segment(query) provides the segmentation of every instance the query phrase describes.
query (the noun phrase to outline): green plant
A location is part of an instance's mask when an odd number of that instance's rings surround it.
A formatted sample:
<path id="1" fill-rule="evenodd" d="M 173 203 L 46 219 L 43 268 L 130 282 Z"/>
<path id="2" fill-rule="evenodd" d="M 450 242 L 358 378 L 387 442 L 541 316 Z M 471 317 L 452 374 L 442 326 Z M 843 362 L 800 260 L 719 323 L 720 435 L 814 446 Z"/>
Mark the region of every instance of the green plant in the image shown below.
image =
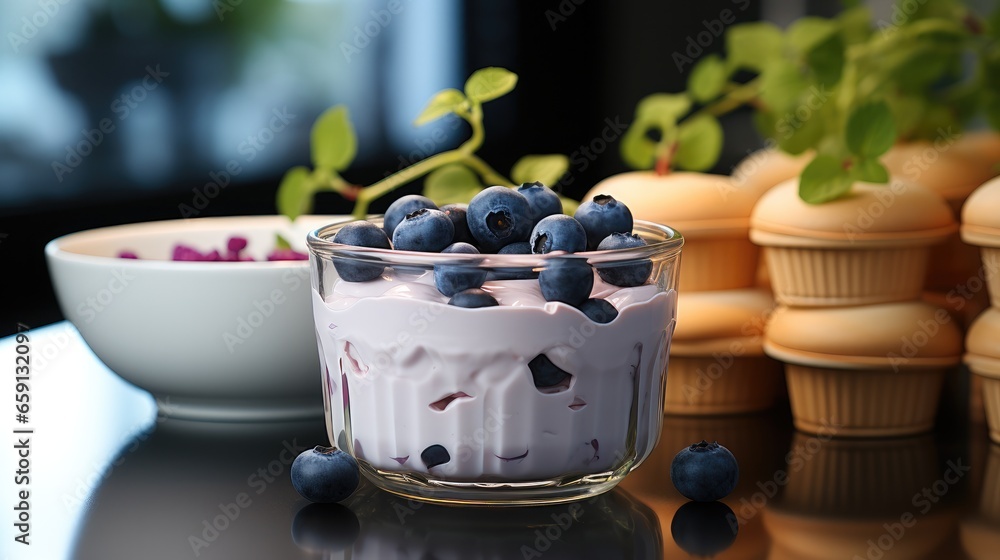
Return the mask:
<path id="1" fill-rule="evenodd" d="M 949 128 L 959 128 L 979 111 L 985 112 L 994 127 L 1000 127 L 1000 9 L 987 23 L 955 0 L 927 0 L 923 3 L 903 2 L 894 9 L 892 20 L 875 22 L 866 7 L 851 6 L 835 18 L 803 17 L 785 29 L 761 22 L 734 25 L 725 31 L 725 58 L 709 54 L 692 67 L 684 93 L 649 95 L 638 104 L 634 121 L 621 145 L 623 159 L 632 167 L 665 173 L 674 167 L 699 171 L 711 168 L 720 156 L 723 136 L 717 117 L 744 106 L 753 107 L 756 128 L 776 146 L 791 154 L 814 153 L 800 179 L 799 196 L 808 203 L 821 203 L 846 195 L 855 181 L 887 183 L 890 175 L 878 159 L 897 141 L 932 137 Z M 968 77 L 963 70 L 963 58 L 975 56 L 977 70 Z M 660 138 L 650 138 L 654 129 Z"/>
<path id="2" fill-rule="evenodd" d="M 482 104 L 513 91 L 518 79 L 514 73 L 502 68 L 492 67 L 476 70 L 464 84 L 464 91 L 449 88 L 435 94 L 414 123 L 419 126 L 453 113 L 466 121 L 471 128 L 471 136 L 457 148 L 436 154 L 407 167 L 368 186 L 361 186 L 350 183 L 341 175 L 355 159 L 357 142 L 346 106 L 336 106 L 323 113 L 314 124 L 311 133 L 311 155 L 313 170 L 302 166 L 294 167 L 286 173 L 278 189 L 277 204 L 279 212 L 293 219 L 312 210 L 315 192 L 334 191 L 355 202 L 353 213 L 358 219 L 366 216 L 371 202 L 406 184 L 426 176 L 423 193 L 438 204 L 469 201 L 486 184 L 512 187 L 525 182 L 540 181 L 548 185 L 554 185 L 568 170 L 569 158 L 559 154 L 526 156 L 517 161 L 511 171 L 511 178 L 502 175 L 476 154 L 485 139 Z M 564 211 L 572 213 L 578 203 L 563 197 Z"/>

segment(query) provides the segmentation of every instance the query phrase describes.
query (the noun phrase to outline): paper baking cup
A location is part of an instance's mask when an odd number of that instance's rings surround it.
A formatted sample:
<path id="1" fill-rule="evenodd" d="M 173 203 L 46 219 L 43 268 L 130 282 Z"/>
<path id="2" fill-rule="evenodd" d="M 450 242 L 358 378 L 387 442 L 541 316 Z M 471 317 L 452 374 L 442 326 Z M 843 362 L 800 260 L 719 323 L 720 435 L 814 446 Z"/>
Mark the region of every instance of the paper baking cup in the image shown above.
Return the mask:
<path id="1" fill-rule="evenodd" d="M 745 235 L 741 237 L 729 237 L 717 238 L 697 236 L 685 239 L 684 251 L 680 272 L 679 289 L 686 291 L 703 291 L 736 289 L 752 287 L 756 284 L 757 266 L 760 248 L 753 244 Z"/>
<path id="2" fill-rule="evenodd" d="M 765 250 L 773 291 L 778 302 L 791 306 L 842 306 L 865 305 L 919 299 L 923 288 L 929 252 L 928 247 L 865 249 L 833 249 L 778 247 L 768 246 Z"/>
<path id="3" fill-rule="evenodd" d="M 990 304 L 994 307 L 1000 308 L 1000 248 L 988 247 L 981 248 L 982 264 L 986 273 L 986 280 L 990 297 Z"/>
<path id="4" fill-rule="evenodd" d="M 990 439 L 996 443 L 1000 443 L 1000 381 L 997 377 L 975 374 L 975 377 L 979 378 L 986 415 L 987 424 L 989 428 Z M 974 367 L 972 372 L 976 373 Z"/>
<path id="5" fill-rule="evenodd" d="M 665 414 L 688 415 L 711 415 L 744 413 L 768 409 L 775 404 L 782 371 L 780 362 L 764 356 L 728 357 L 729 366 L 713 357 L 690 357 L 673 355 L 669 361 L 664 409 Z"/>
<path id="6" fill-rule="evenodd" d="M 874 437 L 895 436 L 922 433 L 932 429 L 946 368 L 909 369 L 896 372 L 889 369 L 837 369 L 786 364 L 786 374 L 795 426 L 802 431 L 817 434 L 832 434 L 836 437 Z"/>

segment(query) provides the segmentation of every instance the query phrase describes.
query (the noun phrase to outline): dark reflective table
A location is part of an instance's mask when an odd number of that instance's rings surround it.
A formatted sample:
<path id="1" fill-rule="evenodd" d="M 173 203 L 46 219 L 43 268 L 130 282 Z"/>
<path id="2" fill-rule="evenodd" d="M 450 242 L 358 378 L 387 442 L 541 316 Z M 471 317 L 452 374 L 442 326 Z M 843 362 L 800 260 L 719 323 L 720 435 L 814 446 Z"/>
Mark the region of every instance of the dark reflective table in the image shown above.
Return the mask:
<path id="1" fill-rule="evenodd" d="M 442 559 L 463 558 L 685 558 L 710 556 L 721 559 L 1000 559 L 1000 446 L 990 445 L 983 429 L 951 429 L 916 437 L 873 440 L 843 440 L 794 432 L 786 406 L 765 414 L 702 418 L 666 416 L 660 443 L 650 458 L 611 493 L 578 503 L 534 508 L 453 508 L 413 502 L 364 486 L 343 505 L 317 506 L 300 499 L 289 483 L 288 468 L 298 451 L 326 441 L 323 419 L 303 423 L 219 424 L 189 422 L 170 418 L 170 402 L 155 403 L 148 394 L 124 383 L 97 361 L 70 325 L 62 323 L 33 331 L 32 408 L 28 424 L 7 426 L 31 429 L 30 546 L 17 543 L 11 507 L 17 503 L 12 476 L 4 477 L 3 557 L 51 559 L 302 558 Z M 721 504 L 690 504 L 672 488 L 668 472 L 674 452 L 700 439 L 717 440 L 730 448 L 740 461 L 741 477 L 737 490 Z M 0 339 L 0 361 L 13 365 L 13 339 Z M 5 453 L 10 472 L 16 464 L 12 436 Z M 5 383 L 0 393 L 9 402 L 13 383 Z"/>

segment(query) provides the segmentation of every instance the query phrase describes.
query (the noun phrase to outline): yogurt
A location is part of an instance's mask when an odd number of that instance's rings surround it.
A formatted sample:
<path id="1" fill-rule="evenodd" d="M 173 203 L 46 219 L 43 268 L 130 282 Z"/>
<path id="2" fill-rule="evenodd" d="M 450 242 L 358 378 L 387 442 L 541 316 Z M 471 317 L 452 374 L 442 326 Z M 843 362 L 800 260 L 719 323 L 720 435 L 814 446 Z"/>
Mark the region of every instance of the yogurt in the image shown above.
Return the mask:
<path id="1" fill-rule="evenodd" d="M 432 479 L 479 482 L 534 481 L 566 476 L 608 473 L 629 464 L 633 469 L 652 449 L 658 439 L 668 351 L 676 310 L 676 292 L 651 284 L 624 289 L 603 282 L 596 274 L 592 296 L 607 299 L 620 313 L 612 322 L 599 325 L 568 304 L 544 301 L 536 280 L 491 281 L 482 287 L 497 299 L 500 306 L 471 309 L 453 307 L 435 287 L 432 273 L 405 274 L 388 269 L 380 279 L 356 284 L 337 279 L 328 299 L 313 291 L 314 311 L 333 436 L 359 460 L 378 470 L 418 474 Z M 552 387 L 536 388 L 528 363 L 541 354 L 571 375 L 568 382 Z M 421 456 L 432 446 L 438 459 L 429 463 Z M 444 448 L 448 460 L 436 465 L 443 453 L 436 446 Z"/>

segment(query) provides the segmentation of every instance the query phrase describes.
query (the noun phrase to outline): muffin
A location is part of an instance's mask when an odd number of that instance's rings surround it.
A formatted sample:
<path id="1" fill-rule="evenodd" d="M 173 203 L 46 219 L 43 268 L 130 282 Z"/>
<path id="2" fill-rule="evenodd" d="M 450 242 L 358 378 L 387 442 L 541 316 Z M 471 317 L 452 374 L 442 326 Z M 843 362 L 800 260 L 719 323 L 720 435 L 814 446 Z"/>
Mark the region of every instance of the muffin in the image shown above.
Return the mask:
<path id="1" fill-rule="evenodd" d="M 795 426 L 801 431 L 845 437 L 880 437 L 921 433 L 932 429 L 942 385 L 947 370 L 961 361 L 962 337 L 947 311 L 919 302 L 905 302 L 846 308 L 816 309 L 783 308 L 774 313 L 768 325 L 764 348 L 766 354 L 784 362 Z"/>
<path id="2" fill-rule="evenodd" d="M 707 415 L 743 413 L 767 409 L 775 403 L 782 373 L 781 364 L 764 355 L 762 347 L 765 321 L 775 305 L 769 292 L 758 289 L 687 292 L 678 295 L 678 319 L 671 345 L 671 357 L 668 367 L 665 406 L 666 414 Z"/>
<path id="3" fill-rule="evenodd" d="M 954 144 L 954 150 L 958 153 L 976 160 L 992 169 L 995 173 L 999 171 L 996 167 L 1000 162 L 1000 133 L 993 131 L 971 131 L 963 134 Z"/>
<path id="4" fill-rule="evenodd" d="M 750 237 L 753 242 L 764 247 L 775 297 L 779 303 L 796 306 L 833 306 L 862 305 L 919 299 L 923 289 L 930 245 L 943 242 L 957 227 L 948 207 L 940 196 L 916 184 L 894 181 L 889 186 L 857 182 L 848 196 L 823 204 L 808 204 L 798 196 L 798 179 L 792 179 L 768 191 L 754 207 L 751 217 Z"/>
<path id="5" fill-rule="evenodd" d="M 810 152 L 799 155 L 792 155 L 778 149 L 763 149 L 752 153 L 738 163 L 731 173 L 732 181 L 736 187 L 755 193 L 758 198 L 775 186 L 800 175 L 802 171 L 811 160 L 814 155 Z M 770 282 L 765 259 L 762 254 L 759 260 L 756 283 L 759 287 L 770 289 Z"/>
<path id="6" fill-rule="evenodd" d="M 1000 444 L 1000 309 L 993 307 L 982 314 L 967 332 L 965 362 L 973 373 L 980 379 L 982 390 L 982 399 L 985 405 L 986 414 L 991 440 Z"/>
<path id="7" fill-rule="evenodd" d="M 971 153 L 968 145 L 989 147 L 981 141 L 963 141 L 964 137 L 957 139 L 944 138 L 933 141 L 920 141 L 897 144 L 881 159 L 893 177 L 918 183 L 941 195 L 951 207 L 956 219 L 960 216 L 962 205 L 973 191 L 996 174 L 993 164 L 984 160 L 990 156 L 976 156 Z M 928 269 L 926 283 L 928 289 L 947 292 L 976 274 L 980 264 L 977 250 L 965 244 L 954 234 L 942 244 L 932 249 L 931 261 L 936 264 Z"/>
<path id="8" fill-rule="evenodd" d="M 757 197 L 754 192 L 736 187 L 727 176 L 686 172 L 674 172 L 661 176 L 647 170 L 612 176 L 597 184 L 583 199 L 588 200 L 599 194 L 610 195 L 623 202 L 631 209 L 634 218 L 665 224 L 681 232 L 685 239 L 683 265 L 680 271 L 679 288 L 684 292 L 749 288 L 755 284 L 759 249 L 749 241 L 748 234 L 750 212 Z"/>
<path id="9" fill-rule="evenodd" d="M 971 245 L 979 247 L 981 251 L 983 267 L 981 273 L 969 278 L 966 286 L 970 291 L 974 288 L 982 288 L 981 284 L 976 283 L 975 276 L 982 282 L 984 276 L 988 287 L 992 306 L 1000 308 L 1000 278 L 997 273 L 1000 268 L 1000 177 L 985 183 L 970 196 L 963 207 L 961 232 L 962 240 Z"/>

